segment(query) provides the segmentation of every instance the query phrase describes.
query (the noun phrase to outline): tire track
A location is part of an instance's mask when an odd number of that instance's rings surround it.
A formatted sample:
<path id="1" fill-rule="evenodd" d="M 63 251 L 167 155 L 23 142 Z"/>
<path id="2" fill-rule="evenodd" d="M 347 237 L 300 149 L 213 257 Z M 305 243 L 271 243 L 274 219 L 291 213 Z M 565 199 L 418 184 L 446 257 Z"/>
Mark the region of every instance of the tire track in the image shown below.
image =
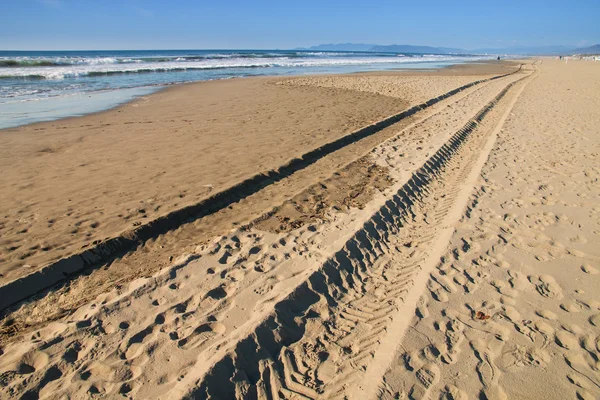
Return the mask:
<path id="1" fill-rule="evenodd" d="M 341 392 L 351 378 L 326 381 L 328 376 L 340 375 L 333 351 L 319 347 L 337 339 L 343 352 L 337 355 L 346 375 L 369 360 L 370 354 L 380 347 L 380 336 L 389 329 L 390 317 L 402 303 L 379 305 L 368 295 L 375 293 L 393 302 L 407 293 L 419 271 L 433 233 L 423 234 L 428 225 L 437 223 L 435 214 L 448 212 L 432 197 L 439 182 L 450 182 L 445 176 L 457 165 L 455 161 L 463 144 L 476 130 L 477 123 L 471 119 L 453 137 L 452 132 L 469 119 L 463 110 L 477 110 L 506 86 L 504 81 L 473 90 L 450 108 L 443 105 L 440 117 L 434 113 L 397 134 L 402 140 L 389 139 L 371 152 L 384 163 L 390 151 L 416 140 L 431 141 L 437 151 L 427 160 L 427 149 L 419 150 L 414 158 L 398 162 L 398 170 L 417 172 L 372 218 L 371 212 L 353 210 L 340 216 L 357 222 L 348 224 L 329 221 L 315 231 L 303 229 L 282 235 L 268 234 L 245 227 L 215 240 L 211 246 L 179 260 L 167 271 L 141 282 L 132 283 L 126 290 L 105 293 L 47 329 L 32 333 L 37 338 L 31 352 L 17 345 L 5 348 L 4 359 L 27 361 L 33 356 L 49 360 L 49 365 L 60 369 L 65 379 L 55 393 L 69 393 L 72 397 L 84 396 L 92 388 L 107 396 L 121 392 L 140 397 L 181 397 L 203 377 L 210 377 L 211 389 L 223 388 L 222 398 L 239 397 L 305 393 L 309 396 Z M 39 379 L 43 379 L 45 367 L 40 367 L 32 376 L 16 376 L 9 386 L 35 392 Z M 344 238 L 331 244 L 331 250 L 319 248 L 323 238 L 333 236 Z M 116 372 L 129 376 L 123 387 L 113 385 L 113 376 Z M 407 258 L 416 261 L 399 274 L 396 264 Z M 161 365 L 172 360 L 170 376 L 163 376 Z M 281 322 L 301 325 L 300 330 L 283 330 Z M 65 363 L 74 348 L 79 355 L 74 362 Z M 385 202 L 382 194 L 374 201 L 377 207 Z M 327 296 L 320 294 L 316 285 L 323 286 Z M 431 137 L 425 130 L 441 130 Z M 320 332 L 328 332 L 331 337 L 319 338 Z M 297 355 L 309 354 L 311 359 L 303 360 Z M 247 338 L 252 331 L 251 338 L 260 334 L 260 341 Z M 323 327 L 328 316 L 340 327 L 329 322 Z M 90 334 L 96 338 L 91 350 Z M 435 205 L 435 212 L 427 211 Z"/>
<path id="2" fill-rule="evenodd" d="M 173 230 L 185 224 L 212 214 L 256 193 L 265 188 L 313 164 L 324 157 L 361 140 L 461 92 L 471 87 L 518 73 L 521 68 L 511 73 L 471 82 L 467 84 L 354 132 L 293 159 L 276 169 L 259 173 L 230 188 L 225 190 L 195 204 L 172 212 L 137 228 L 126 232 L 117 237 L 108 239 L 80 253 L 59 260 L 29 275 L 7 283 L 0 287 L 0 311 L 64 280 L 68 280 L 82 270 L 103 265 L 119 256 L 133 251 L 147 241 Z"/>
<path id="3" fill-rule="evenodd" d="M 188 398 L 270 398 L 290 397 L 322 398 L 347 397 L 349 384 L 362 378 L 384 335 L 422 269 L 439 227 L 453 206 L 486 138 L 486 132 L 477 129 L 479 124 L 518 81 L 509 84 L 441 147 L 410 179 L 343 247 L 289 296 L 275 306 L 275 311 L 230 353 L 215 365 L 194 390 L 189 393 Z M 436 376 L 434 372 L 424 369 L 419 377 L 425 390 Z M 438 289 L 437 295 L 444 296 L 444 292 Z"/>

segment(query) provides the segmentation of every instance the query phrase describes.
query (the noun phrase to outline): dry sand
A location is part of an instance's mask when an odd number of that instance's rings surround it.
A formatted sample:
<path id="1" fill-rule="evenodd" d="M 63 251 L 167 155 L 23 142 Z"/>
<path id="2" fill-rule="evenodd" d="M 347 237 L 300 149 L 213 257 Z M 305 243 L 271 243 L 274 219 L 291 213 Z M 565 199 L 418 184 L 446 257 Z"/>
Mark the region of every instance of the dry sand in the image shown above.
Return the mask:
<path id="1" fill-rule="evenodd" d="M 528 64 L 518 73 L 470 87 L 370 137 L 344 147 L 303 170 L 240 202 L 243 225 L 236 228 L 226 210 L 166 235 L 131 255 L 140 263 L 151 263 L 154 253 L 168 250 L 175 259 L 154 275 L 125 273 L 118 284 L 102 285 L 102 280 L 118 273 L 112 267 L 96 270 L 9 312 L 3 319 L 0 353 L 0 394 L 8 398 L 282 398 L 595 398 L 600 395 L 598 274 L 599 196 L 598 174 L 600 72 L 596 63 L 544 61 L 541 65 Z M 381 118 L 385 112 L 374 113 L 379 104 L 404 107 L 430 98 L 482 76 L 450 72 L 439 76 L 390 74 L 306 78 L 244 81 L 269 98 L 282 89 L 292 92 L 278 98 L 279 105 L 301 95 L 353 101 L 364 121 Z M 297 149 L 280 146 L 272 152 L 292 157 Z M 172 157 L 183 168 L 197 159 Z M 101 117 L 105 113 L 63 122 L 68 123 Z M 184 91 L 172 90 L 151 97 L 157 98 Z M 199 230 L 204 222 L 220 228 Z M 137 185 L 136 193 L 146 193 L 144 185 Z M 210 243 L 201 239 L 213 233 Z M 258 156 L 267 149 L 253 149 Z"/>
<path id="2" fill-rule="evenodd" d="M 596 399 L 600 397 L 600 274 L 600 182 L 600 69 L 597 63 L 580 61 L 567 64 L 553 60 L 544 60 L 538 77 L 527 85 L 506 121 L 477 183 L 466 213 L 454 233 L 441 261 L 432 272 L 413 318 L 381 386 L 383 399 L 403 397 L 517 399 Z"/>

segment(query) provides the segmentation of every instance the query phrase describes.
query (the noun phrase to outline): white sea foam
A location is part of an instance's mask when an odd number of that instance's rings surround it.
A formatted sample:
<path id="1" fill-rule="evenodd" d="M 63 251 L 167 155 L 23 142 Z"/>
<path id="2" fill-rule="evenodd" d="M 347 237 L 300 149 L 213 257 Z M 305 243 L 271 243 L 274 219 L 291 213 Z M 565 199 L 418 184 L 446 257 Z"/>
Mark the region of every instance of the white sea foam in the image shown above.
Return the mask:
<path id="1" fill-rule="evenodd" d="M 100 110 L 120 102 L 124 93 L 138 93 L 137 89 L 142 87 L 151 88 L 169 84 L 203 80 L 222 79 L 244 76 L 325 73 L 339 73 L 396 68 L 428 68 L 479 59 L 475 57 L 428 55 L 423 56 L 406 54 L 316 51 L 190 51 L 177 51 L 29 52 L 0 52 L 0 126 L 10 126 L 57 117 Z M 84 108 L 79 107 L 79 101 L 86 104 Z"/>
<path id="2" fill-rule="evenodd" d="M 0 69 L 0 78 L 19 77 L 35 77 L 54 80 L 94 75 L 148 72 L 164 72 L 182 70 L 220 69 L 233 68 L 268 68 L 272 67 L 297 68 L 337 66 L 349 66 L 395 64 L 436 62 L 465 60 L 465 57 L 428 55 L 420 57 L 353 57 L 299 58 L 280 57 L 264 58 L 229 58 L 190 60 L 180 58 L 169 61 L 155 62 L 116 63 L 116 58 L 99 58 L 91 60 L 86 60 L 76 64 L 38 67 L 16 67 Z"/>

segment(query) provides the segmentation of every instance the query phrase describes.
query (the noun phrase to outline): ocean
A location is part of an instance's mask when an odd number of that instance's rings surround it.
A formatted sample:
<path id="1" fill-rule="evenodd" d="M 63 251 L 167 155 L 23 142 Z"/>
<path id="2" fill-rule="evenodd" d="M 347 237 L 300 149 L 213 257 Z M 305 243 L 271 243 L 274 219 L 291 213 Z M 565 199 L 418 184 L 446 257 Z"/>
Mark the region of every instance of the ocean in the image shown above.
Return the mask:
<path id="1" fill-rule="evenodd" d="M 0 51 L 0 128 L 13 127 L 29 123 L 52 120 L 104 110 L 157 90 L 167 85 L 189 82 L 252 76 L 321 74 L 326 73 L 344 73 L 404 68 L 437 68 L 448 65 L 491 58 L 486 56 L 353 52 L 257 50 L 145 50 L 141 51 Z"/>

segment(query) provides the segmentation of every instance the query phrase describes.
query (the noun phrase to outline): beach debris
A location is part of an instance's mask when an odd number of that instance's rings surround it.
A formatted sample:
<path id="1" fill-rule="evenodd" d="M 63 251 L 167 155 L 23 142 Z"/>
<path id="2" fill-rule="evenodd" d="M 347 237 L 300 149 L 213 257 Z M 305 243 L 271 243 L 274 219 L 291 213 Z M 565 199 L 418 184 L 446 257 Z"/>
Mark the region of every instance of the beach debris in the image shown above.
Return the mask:
<path id="1" fill-rule="evenodd" d="M 490 316 L 481 311 L 477 311 L 475 315 L 475 318 L 479 320 L 486 320 L 490 318 Z"/>

